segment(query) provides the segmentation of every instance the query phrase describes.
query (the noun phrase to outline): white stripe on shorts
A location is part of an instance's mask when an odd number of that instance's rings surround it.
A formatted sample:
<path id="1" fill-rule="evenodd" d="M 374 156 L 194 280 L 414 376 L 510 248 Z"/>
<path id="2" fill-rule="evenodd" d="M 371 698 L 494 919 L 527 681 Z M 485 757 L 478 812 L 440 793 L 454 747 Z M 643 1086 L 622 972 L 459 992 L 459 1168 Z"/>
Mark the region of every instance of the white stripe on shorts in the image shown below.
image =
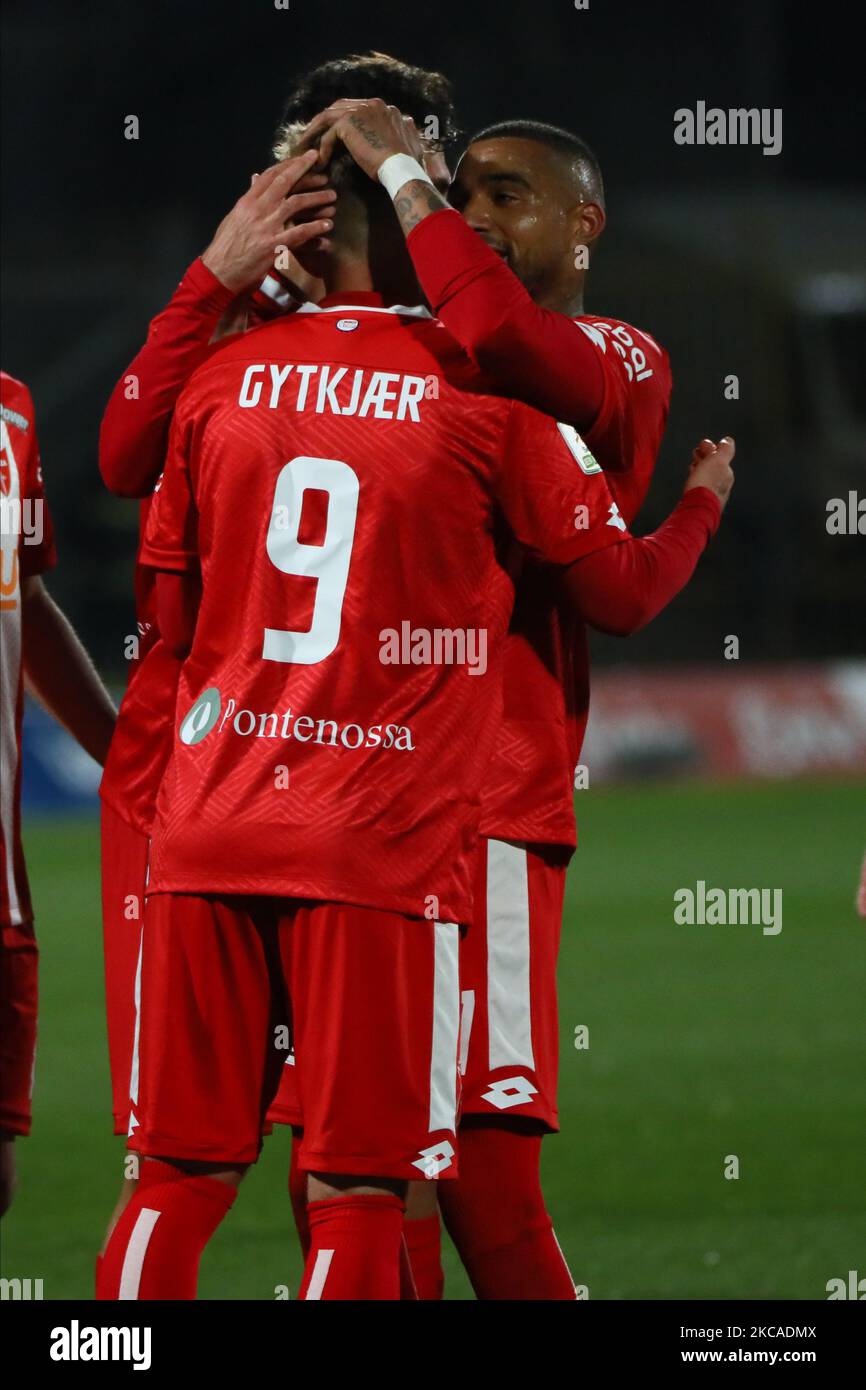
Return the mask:
<path id="1" fill-rule="evenodd" d="M 463 990 L 461 994 L 462 1006 L 461 1011 L 460 1034 L 459 1071 L 462 1078 L 466 1075 L 470 1042 L 475 1009 L 475 990 Z"/>
<path id="2" fill-rule="evenodd" d="M 431 1059 L 429 1128 L 431 1133 L 443 1129 L 455 1131 L 456 1125 L 458 1046 L 460 1014 L 459 972 L 458 967 L 459 932 L 456 924 L 435 922 L 434 927 L 434 975 L 433 1020 Z"/>
<path id="3" fill-rule="evenodd" d="M 527 855 L 525 845 L 491 839 L 487 843 L 487 966 L 489 1066 L 491 1070 L 505 1066 L 534 1067 L 531 1020 L 530 967 L 530 933 Z"/>
<path id="4" fill-rule="evenodd" d="M 140 1040 L 141 1002 L 141 984 L 143 957 L 143 934 L 144 902 L 141 906 L 141 922 L 139 936 L 139 947 L 134 985 L 134 1008 L 135 1012 L 133 1045 L 131 1063 L 131 1071 L 129 1087 L 131 1108 L 129 1135 L 139 1123 L 133 1113 L 132 1107 L 138 1104 L 139 1092 Z M 151 841 L 148 837 L 144 884 L 145 896 L 149 881 Z"/>
<path id="5" fill-rule="evenodd" d="M 143 941 L 143 927 L 140 931 L 139 947 L 134 985 L 134 1032 L 129 1089 L 131 1106 L 137 1105 L 139 1096 L 140 1032 L 141 1008 L 141 988 Z"/>
<path id="6" fill-rule="evenodd" d="M 6 885 L 10 925 L 20 925 L 23 920 L 16 879 L 15 793 L 20 752 L 16 721 L 16 714 L 21 666 L 21 610 L 19 572 L 19 537 L 11 523 L 7 527 L 4 514 L 4 525 L 0 534 L 0 567 L 4 589 L 4 609 L 9 602 L 13 606 L 4 611 L 0 628 L 0 794 L 0 833 L 5 851 Z M 9 504 L 11 517 L 21 496 L 21 483 L 16 459 L 5 420 L 0 420 L 0 443 L 9 465 L 4 505 Z"/>
<path id="7" fill-rule="evenodd" d="M 567 1263 L 567 1261 L 555 1231 L 552 1231 L 553 1237 L 569 1279 L 575 1291 L 575 1301 L 577 1294 L 577 1290 L 573 1275 Z"/>
<path id="8" fill-rule="evenodd" d="M 158 1210 L 144 1207 L 137 1218 L 125 1253 L 121 1276 L 118 1299 L 122 1301 L 137 1300 L 144 1260 L 154 1228 L 161 1214 Z"/>

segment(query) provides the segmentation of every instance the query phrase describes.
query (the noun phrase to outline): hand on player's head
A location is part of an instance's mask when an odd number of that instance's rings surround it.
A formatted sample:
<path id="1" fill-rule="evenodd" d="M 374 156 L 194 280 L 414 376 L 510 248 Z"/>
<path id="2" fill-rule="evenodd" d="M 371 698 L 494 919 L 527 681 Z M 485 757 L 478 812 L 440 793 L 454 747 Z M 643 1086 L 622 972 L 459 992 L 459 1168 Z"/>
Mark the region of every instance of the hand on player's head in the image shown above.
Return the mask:
<path id="1" fill-rule="evenodd" d="M 341 99 L 312 119 L 301 137 L 298 149 L 317 147 L 319 151 L 318 166 L 326 167 L 333 156 L 337 142 L 342 143 L 362 170 L 375 180 L 382 164 L 393 154 L 404 153 L 423 163 L 425 156 L 424 143 L 413 119 L 402 114 L 396 106 L 388 105 L 380 99 Z"/>
<path id="2" fill-rule="evenodd" d="M 293 252 L 311 243 L 319 244 L 332 229 L 336 195 L 327 185 L 326 175 L 315 170 L 316 156 L 312 150 L 280 161 L 252 178 L 250 186 L 220 224 L 202 259 L 215 276 L 228 288 L 240 293 L 256 286 L 273 265 L 278 249 L 282 247 Z"/>
<path id="3" fill-rule="evenodd" d="M 734 483 L 734 473 L 731 465 L 735 452 L 735 441 L 730 437 L 724 437 L 717 445 L 710 439 L 703 439 L 694 450 L 685 489 L 687 491 L 697 487 L 708 487 L 719 499 L 723 509 L 728 500 Z"/>

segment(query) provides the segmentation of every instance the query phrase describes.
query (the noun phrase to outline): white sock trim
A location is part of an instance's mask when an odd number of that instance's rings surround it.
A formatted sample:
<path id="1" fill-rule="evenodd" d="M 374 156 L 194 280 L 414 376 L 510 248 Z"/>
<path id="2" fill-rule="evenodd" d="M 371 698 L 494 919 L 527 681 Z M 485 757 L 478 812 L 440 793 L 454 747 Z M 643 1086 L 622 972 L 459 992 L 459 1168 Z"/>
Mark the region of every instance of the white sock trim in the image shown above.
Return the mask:
<path id="1" fill-rule="evenodd" d="M 305 1301 L 321 1300 L 322 1294 L 334 1254 L 334 1249 L 321 1249 L 317 1253 L 314 1267 L 305 1297 Z"/>
<path id="2" fill-rule="evenodd" d="M 134 1301 L 138 1299 L 139 1290 L 144 1261 L 154 1228 L 161 1214 L 159 1210 L 143 1207 L 137 1218 L 125 1254 L 122 1269 L 118 1297 L 119 1301 Z"/>

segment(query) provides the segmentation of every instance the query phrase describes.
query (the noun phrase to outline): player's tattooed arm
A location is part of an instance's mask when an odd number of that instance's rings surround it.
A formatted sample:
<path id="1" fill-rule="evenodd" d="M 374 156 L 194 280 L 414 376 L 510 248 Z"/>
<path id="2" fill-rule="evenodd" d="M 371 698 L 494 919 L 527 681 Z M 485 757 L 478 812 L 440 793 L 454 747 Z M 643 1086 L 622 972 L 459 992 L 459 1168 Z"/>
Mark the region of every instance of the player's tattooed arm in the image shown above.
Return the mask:
<path id="1" fill-rule="evenodd" d="M 446 200 L 434 186 L 419 179 L 407 183 L 400 191 L 394 202 L 394 207 L 404 233 L 407 237 L 412 230 L 429 215 L 448 207 Z"/>

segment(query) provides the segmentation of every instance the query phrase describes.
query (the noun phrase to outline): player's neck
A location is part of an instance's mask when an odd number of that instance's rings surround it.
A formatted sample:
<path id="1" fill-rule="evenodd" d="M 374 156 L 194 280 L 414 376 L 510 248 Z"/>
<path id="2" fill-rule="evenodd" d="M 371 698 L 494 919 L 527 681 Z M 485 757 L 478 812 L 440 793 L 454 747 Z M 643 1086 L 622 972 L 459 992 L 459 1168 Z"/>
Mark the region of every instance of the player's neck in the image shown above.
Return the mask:
<path id="1" fill-rule="evenodd" d="M 584 278 L 582 274 L 579 279 L 554 284 L 547 289 L 541 289 L 531 297 L 541 307 L 559 312 L 570 317 L 584 314 Z"/>
<path id="2" fill-rule="evenodd" d="M 561 295 L 552 295 L 548 297 L 540 297 L 536 301 L 540 307 L 552 310 L 571 318 L 583 315 L 584 311 L 583 298 L 582 293 L 575 296 Z"/>
<path id="3" fill-rule="evenodd" d="M 412 305 L 421 302 L 421 293 L 414 278 L 405 274 L 400 266 L 391 274 L 387 267 L 377 267 L 375 276 L 368 261 L 362 257 L 334 257 L 323 274 L 326 295 L 368 293 L 375 293 L 381 296 L 385 304 L 397 304 Z"/>
<path id="4" fill-rule="evenodd" d="M 560 288 L 552 291 L 548 295 L 542 294 L 537 297 L 533 296 L 540 307 L 556 311 L 570 317 L 575 317 L 584 314 L 584 304 L 583 289 L 581 285 L 577 290 L 567 291 Z"/>

